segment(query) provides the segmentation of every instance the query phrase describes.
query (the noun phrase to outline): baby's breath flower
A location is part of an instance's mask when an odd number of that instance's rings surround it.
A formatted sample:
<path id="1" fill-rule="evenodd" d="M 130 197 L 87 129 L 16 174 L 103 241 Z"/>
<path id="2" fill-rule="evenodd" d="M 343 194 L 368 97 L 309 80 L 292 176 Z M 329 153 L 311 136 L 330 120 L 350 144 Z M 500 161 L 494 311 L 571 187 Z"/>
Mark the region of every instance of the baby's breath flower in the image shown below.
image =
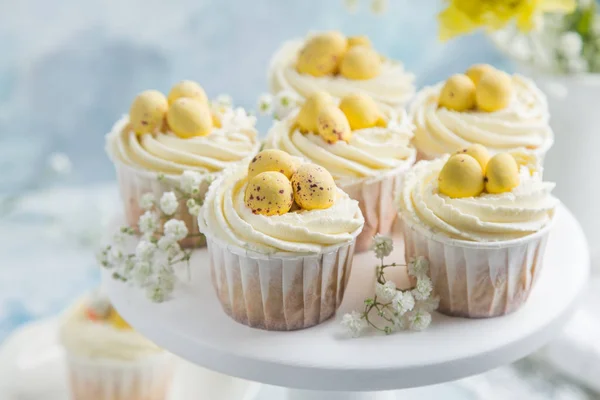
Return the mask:
<path id="1" fill-rule="evenodd" d="M 157 283 L 156 283 L 147 287 L 146 292 L 147 297 L 151 299 L 153 301 L 159 303 L 165 301 L 168 295 L 168 291 L 161 285 Z"/>
<path id="2" fill-rule="evenodd" d="M 426 276 L 422 276 L 417 279 L 416 287 L 411 291 L 416 300 L 425 300 L 430 296 L 433 289 L 433 286 L 430 278 Z"/>
<path id="3" fill-rule="evenodd" d="M 146 236 L 151 236 L 155 232 L 158 227 L 159 219 L 158 215 L 154 212 L 150 211 L 146 211 L 143 215 L 140 216 L 138 223 L 139 228 L 142 234 Z"/>
<path id="4" fill-rule="evenodd" d="M 358 337 L 363 331 L 367 326 L 367 322 L 363 319 L 361 314 L 355 311 L 345 314 L 342 319 L 341 325 L 345 327 L 352 337 Z"/>
<path id="5" fill-rule="evenodd" d="M 201 210 L 201 206 L 199 205 L 195 205 L 197 206 L 191 207 L 188 210 L 189 214 L 196 217 L 200 214 Z"/>
<path id="6" fill-rule="evenodd" d="M 202 182 L 203 177 L 200 173 L 193 171 L 184 171 L 180 178 L 180 188 L 184 193 L 193 195 L 199 193 L 199 187 Z"/>
<path id="7" fill-rule="evenodd" d="M 258 101 L 257 108 L 258 106 L 258 112 L 262 115 L 270 115 L 273 111 L 273 96 L 270 94 L 261 94 L 263 95 L 259 96 Z"/>
<path id="8" fill-rule="evenodd" d="M 175 238 L 164 236 L 163 236 L 157 241 L 157 246 L 159 250 L 165 252 L 172 244 L 176 242 Z"/>
<path id="9" fill-rule="evenodd" d="M 97 252 L 96 257 L 97 261 L 101 266 L 105 267 L 109 267 L 109 257 L 108 255 L 110 251 L 110 246 L 108 246 L 104 248 Z"/>
<path id="10" fill-rule="evenodd" d="M 559 39 L 559 49 L 564 56 L 568 58 L 574 58 L 580 55 L 583 47 L 583 42 L 581 37 L 578 33 L 569 31 L 563 34 Z"/>
<path id="11" fill-rule="evenodd" d="M 164 214 L 169 215 L 167 216 L 173 215 L 176 211 L 179 205 L 177 198 L 174 192 L 166 192 L 161 196 L 160 203 L 160 207 Z"/>
<path id="12" fill-rule="evenodd" d="M 408 273 L 412 276 L 417 278 L 428 275 L 429 270 L 429 261 L 424 256 L 420 256 L 410 260 L 408 266 Z"/>
<path id="13" fill-rule="evenodd" d="M 412 330 L 421 331 L 425 329 L 430 325 L 432 318 L 430 313 L 424 310 L 416 309 L 406 314 L 407 322 L 408 327 Z"/>
<path id="14" fill-rule="evenodd" d="M 113 243 L 116 245 L 120 245 L 124 244 L 125 240 L 127 236 L 126 233 L 121 230 L 120 230 L 114 234 L 113 237 Z"/>
<path id="15" fill-rule="evenodd" d="M 402 315 L 409 311 L 413 310 L 415 303 L 415 298 L 409 290 L 404 292 L 398 292 L 393 300 L 393 305 L 396 311 L 400 315 Z"/>
<path id="16" fill-rule="evenodd" d="M 175 278 L 174 274 L 168 271 L 163 268 L 164 269 L 161 269 L 158 275 L 157 280 L 158 284 L 167 292 L 172 292 L 175 286 Z"/>
<path id="17" fill-rule="evenodd" d="M 273 114 L 276 119 L 282 119 L 286 117 L 291 111 L 297 107 L 300 101 L 298 95 L 293 92 L 284 90 L 278 93 L 275 97 L 273 103 Z"/>
<path id="18" fill-rule="evenodd" d="M 137 259 L 141 261 L 151 261 L 157 249 L 156 245 L 146 240 L 140 240 L 135 250 L 135 254 Z"/>
<path id="19" fill-rule="evenodd" d="M 416 307 L 417 308 L 424 311 L 431 312 L 435 311 L 439 306 L 439 302 L 440 300 L 438 296 L 429 296 L 427 299 L 421 300 L 417 302 Z"/>
<path id="20" fill-rule="evenodd" d="M 386 257 L 390 255 L 393 250 L 393 242 L 391 238 L 387 236 L 376 234 L 373 239 L 371 246 L 371 250 L 375 253 L 376 257 L 381 259 Z"/>
<path id="21" fill-rule="evenodd" d="M 393 281 L 388 281 L 384 284 L 376 283 L 375 293 L 379 301 L 383 303 L 388 303 L 392 301 L 396 295 L 396 286 Z"/>
<path id="22" fill-rule="evenodd" d="M 164 232 L 165 236 L 175 239 L 176 241 L 180 240 L 184 238 L 188 235 L 188 230 L 184 222 L 180 220 L 175 219 L 171 219 L 164 224 Z"/>
<path id="23" fill-rule="evenodd" d="M 154 206 L 155 198 L 153 193 L 146 193 L 141 196 L 139 203 L 140 207 L 144 210 L 149 210 L 153 208 Z"/>
<path id="24" fill-rule="evenodd" d="M 152 265 L 148 261 L 144 261 L 138 260 L 135 264 L 132 272 L 132 276 L 135 281 L 141 286 L 146 285 L 150 278 L 153 272 Z"/>
<path id="25" fill-rule="evenodd" d="M 111 250 L 108 253 L 108 263 L 113 266 L 120 266 L 124 260 L 126 255 L 125 256 L 124 250 L 117 246 L 113 246 L 109 249 Z"/>
<path id="26" fill-rule="evenodd" d="M 233 103 L 233 100 L 231 96 L 227 94 L 221 94 L 216 97 L 215 102 L 216 105 L 222 107 L 231 107 Z"/>

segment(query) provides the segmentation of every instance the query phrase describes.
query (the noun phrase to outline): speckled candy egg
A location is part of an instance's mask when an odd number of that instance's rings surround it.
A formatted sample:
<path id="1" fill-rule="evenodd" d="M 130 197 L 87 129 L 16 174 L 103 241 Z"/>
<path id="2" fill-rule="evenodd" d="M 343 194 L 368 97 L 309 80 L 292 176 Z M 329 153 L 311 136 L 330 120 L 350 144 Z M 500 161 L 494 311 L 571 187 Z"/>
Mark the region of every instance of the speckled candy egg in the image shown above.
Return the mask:
<path id="1" fill-rule="evenodd" d="M 268 149 L 260 152 L 253 158 L 248 167 L 248 180 L 261 173 L 270 171 L 279 172 L 286 176 L 289 180 L 297 168 L 294 158 L 287 153 L 283 151 L 275 149 Z"/>
<path id="2" fill-rule="evenodd" d="M 130 108 L 129 117 L 132 129 L 138 134 L 152 133 L 162 128 L 164 119 L 168 109 L 168 103 L 166 98 L 161 92 L 154 90 L 147 90 L 137 95 Z"/>
<path id="3" fill-rule="evenodd" d="M 213 122 L 211 113 L 207 105 L 193 99 L 187 98 L 179 98 L 170 106 L 167 115 L 167 122 L 170 129 L 178 136 L 184 138 L 188 138 L 196 136 L 205 136 L 209 134 L 213 127 Z"/>
<path id="4" fill-rule="evenodd" d="M 304 210 L 322 209 L 326 209 L 330 207 L 334 204 L 337 194 L 336 184 L 331 174 L 323 167 L 313 164 L 302 164 L 291 178 L 295 202 Z"/>
<path id="5" fill-rule="evenodd" d="M 293 202 L 293 193 L 291 184 L 289 179 L 280 172 L 269 171 L 260 173 L 249 180 L 245 193 L 245 205 L 250 208 L 254 214 L 259 214 L 268 216 L 285 214 L 291 209 Z"/>
<path id="6" fill-rule="evenodd" d="M 183 97 L 188 98 L 194 99 L 204 104 L 208 104 L 208 99 L 206 94 L 203 88 L 197 83 L 193 81 L 189 80 L 183 80 L 172 87 L 168 95 L 168 101 L 169 105 L 173 104 L 176 100 Z"/>

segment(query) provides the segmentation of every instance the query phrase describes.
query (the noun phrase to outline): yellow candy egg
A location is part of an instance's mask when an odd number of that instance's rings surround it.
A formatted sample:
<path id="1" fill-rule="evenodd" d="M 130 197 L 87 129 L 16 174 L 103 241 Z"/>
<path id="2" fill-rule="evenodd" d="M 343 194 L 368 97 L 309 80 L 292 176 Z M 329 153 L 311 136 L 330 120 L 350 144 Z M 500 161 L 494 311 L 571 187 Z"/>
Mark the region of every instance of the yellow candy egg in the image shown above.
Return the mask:
<path id="1" fill-rule="evenodd" d="M 304 210 L 323 209 L 327 209 L 333 205 L 337 196 L 337 191 L 334 179 L 330 173 L 324 168 L 315 164 L 303 164 L 298 168 L 297 172 L 293 175 L 291 180 L 295 202 Z"/>
<path id="2" fill-rule="evenodd" d="M 347 48 L 347 40 L 341 33 L 334 31 L 323 33 L 310 38 L 299 53 L 296 65 L 296 69 L 299 73 L 311 75 L 317 77 L 329 75 L 336 73 L 341 59 Z"/>
<path id="3" fill-rule="evenodd" d="M 193 81 L 189 80 L 183 80 L 172 87 L 168 95 L 168 101 L 169 105 L 173 104 L 176 100 L 183 97 L 188 98 L 194 99 L 204 104 L 208 104 L 208 99 L 206 94 L 203 88 L 197 83 Z"/>
<path id="4" fill-rule="evenodd" d="M 297 168 L 295 160 L 287 153 L 283 151 L 275 149 L 268 149 L 260 152 L 253 158 L 248 167 L 248 178 L 250 179 L 259 174 L 264 172 L 273 171 L 281 173 L 289 179 L 293 175 Z"/>
<path id="5" fill-rule="evenodd" d="M 349 47 L 359 46 L 359 45 L 371 47 L 372 45 L 370 40 L 367 36 L 363 35 L 358 35 L 360 36 L 351 36 L 347 38 L 348 47 L 351 48 Z"/>
<path id="6" fill-rule="evenodd" d="M 341 140 L 347 142 L 349 142 L 352 135 L 351 129 L 348 120 L 343 112 L 339 108 L 332 104 L 324 107 L 318 115 L 317 122 L 317 133 L 328 143 L 333 144 Z"/>
<path id="7" fill-rule="evenodd" d="M 193 99 L 187 98 L 179 98 L 170 106 L 167 115 L 167 122 L 171 131 L 181 138 L 188 138 L 196 136 L 205 136 L 209 134 L 213 127 L 213 121 L 211 113 L 207 105 Z"/>
<path id="8" fill-rule="evenodd" d="M 481 166 L 475 158 L 465 154 L 456 154 L 451 156 L 441 170 L 438 179 L 439 192 L 452 198 L 460 198 L 477 196 L 483 192 L 484 188 L 484 175 Z"/>
<path id="9" fill-rule="evenodd" d="M 341 75 L 349 79 L 356 80 L 366 80 L 371 79 L 379 75 L 381 71 L 381 65 L 382 61 L 378 53 L 370 47 L 359 45 L 351 48 L 347 51 L 342 60 L 340 66 L 340 71 Z"/>
<path id="10" fill-rule="evenodd" d="M 461 74 L 454 74 L 444 84 L 440 93 L 439 100 L 439 106 L 444 107 L 450 110 L 461 111 L 465 111 L 474 108 L 475 104 L 475 85 L 472 80 L 465 75 Z"/>
<path id="11" fill-rule="evenodd" d="M 492 157 L 488 163 L 485 175 L 485 188 L 488 193 L 502 193 L 510 191 L 519 185 L 520 180 L 519 171 L 519 167 L 514 157 L 507 153 L 499 153 Z"/>
<path id="12" fill-rule="evenodd" d="M 277 215 L 282 215 L 288 212 L 292 206 L 293 202 L 293 193 L 290 181 L 286 176 L 279 172 L 272 171 L 269 171 L 258 174 L 250 179 L 246 188 L 245 195 L 245 205 L 250 208 L 254 214 L 259 214 L 268 216 Z"/>
<path id="13" fill-rule="evenodd" d="M 108 322 L 118 329 L 131 329 L 131 327 L 121 316 L 112 306 L 111 309 L 107 318 L 107 322 Z"/>
<path id="14" fill-rule="evenodd" d="M 473 145 L 458 151 L 457 154 L 465 154 L 469 155 L 477 160 L 481 167 L 484 172 L 490 159 L 490 155 L 486 147 L 480 144 L 473 144 Z"/>
<path id="15" fill-rule="evenodd" d="M 162 128 L 164 119 L 168 109 L 168 102 L 164 95 L 158 91 L 154 90 L 148 90 L 139 94 L 134 100 L 130 108 L 129 116 L 131 128 L 138 134 L 150 133 L 158 131 Z"/>
<path id="16" fill-rule="evenodd" d="M 476 101 L 478 109 L 488 112 L 492 112 L 504 109 L 508 106 L 511 100 L 513 91 L 511 77 L 502 71 L 494 70 L 485 72 L 481 77 L 476 89 Z"/>
<path id="17" fill-rule="evenodd" d="M 310 132 L 317 132 L 317 119 L 320 112 L 326 105 L 333 104 L 333 99 L 326 91 L 316 91 L 308 97 L 302 106 L 296 118 L 296 122 L 301 132 L 305 133 Z"/>
<path id="18" fill-rule="evenodd" d="M 355 93 L 343 97 L 340 103 L 339 108 L 346 116 L 352 130 L 364 129 L 379 126 L 386 126 L 387 122 L 383 117 L 375 101 L 368 95 L 360 93 Z"/>
<path id="19" fill-rule="evenodd" d="M 473 82 L 473 83 L 477 86 L 482 75 L 486 72 L 491 71 L 495 71 L 495 68 L 488 64 L 475 64 L 470 67 L 465 73 L 465 75 L 469 77 Z"/>

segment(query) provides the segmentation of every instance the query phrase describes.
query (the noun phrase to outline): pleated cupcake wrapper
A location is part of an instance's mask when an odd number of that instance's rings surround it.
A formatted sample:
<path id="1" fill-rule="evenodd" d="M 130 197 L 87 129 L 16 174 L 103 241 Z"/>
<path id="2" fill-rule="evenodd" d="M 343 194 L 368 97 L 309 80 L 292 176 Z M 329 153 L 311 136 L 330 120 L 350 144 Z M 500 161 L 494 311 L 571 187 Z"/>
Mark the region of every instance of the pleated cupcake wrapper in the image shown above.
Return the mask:
<path id="1" fill-rule="evenodd" d="M 67 359 L 71 391 L 71 399 L 76 400 L 166 400 L 172 379 L 174 364 L 171 354 L 165 353 L 130 362 L 113 360 L 90 359 L 67 355 Z"/>
<path id="2" fill-rule="evenodd" d="M 364 227 L 362 233 L 357 237 L 356 244 L 356 252 L 360 253 L 368 250 L 372 243 L 374 235 L 378 234 L 387 235 L 392 233 L 393 228 L 397 215 L 397 211 L 394 201 L 396 192 L 400 192 L 405 172 L 412 166 L 414 159 L 413 155 L 413 159 L 407 160 L 406 164 L 399 168 L 395 169 L 377 177 L 366 178 L 349 182 L 338 182 L 338 187 L 348 194 L 352 199 L 357 200 L 365 221 Z"/>
<path id="3" fill-rule="evenodd" d="M 267 330 L 288 331 L 307 328 L 318 324 L 333 316 L 342 301 L 351 270 L 355 244 L 355 239 L 345 244 L 329 248 L 321 254 L 301 255 L 292 255 L 285 253 L 267 255 L 251 252 L 242 248 L 226 244 L 207 234 L 207 242 L 211 268 L 211 279 L 223 309 L 229 316 L 238 322 L 248 326 Z M 358 236 L 359 230 L 353 236 Z"/>
<path id="4" fill-rule="evenodd" d="M 523 305 L 529 296 L 542 268 L 544 252 L 552 223 L 536 233 L 522 238 L 504 242 L 488 243 L 479 243 L 452 239 L 433 232 L 415 222 L 408 217 L 401 215 L 404 233 L 406 262 L 412 257 L 425 256 L 430 262 L 430 274 L 436 294 L 440 297 L 439 311 L 447 315 L 474 318 L 483 318 L 500 316 L 513 312 Z"/>
<path id="5" fill-rule="evenodd" d="M 126 220 L 129 226 L 137 227 L 139 218 L 145 211 L 140 206 L 140 200 L 143 195 L 147 193 L 152 193 L 157 201 L 160 199 L 163 193 L 179 189 L 179 176 L 170 175 L 166 175 L 159 181 L 157 173 L 134 168 L 117 160 L 112 159 L 115 165 L 121 196 L 123 202 Z M 185 199 L 180 199 L 177 212 L 171 217 L 184 221 L 187 227 L 189 232 L 193 237 L 186 238 L 180 241 L 181 246 L 188 248 L 205 246 L 206 242 L 205 238 L 200 234 L 196 217 L 189 214 Z M 200 184 L 200 198 L 203 198 L 208 190 L 209 182 L 205 180 Z"/>

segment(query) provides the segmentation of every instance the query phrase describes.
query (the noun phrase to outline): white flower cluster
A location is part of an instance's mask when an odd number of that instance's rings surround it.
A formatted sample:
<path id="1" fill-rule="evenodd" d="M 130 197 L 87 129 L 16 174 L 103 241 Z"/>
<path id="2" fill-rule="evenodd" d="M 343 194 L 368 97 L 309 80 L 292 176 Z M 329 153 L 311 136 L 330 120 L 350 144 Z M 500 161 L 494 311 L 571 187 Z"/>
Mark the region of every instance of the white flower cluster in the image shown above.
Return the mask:
<path id="1" fill-rule="evenodd" d="M 290 112 L 299 107 L 300 107 L 303 102 L 303 98 L 294 92 L 285 90 L 274 96 L 270 94 L 263 94 L 259 97 L 257 107 L 261 115 L 271 115 L 276 119 L 284 119 Z"/>
<path id="2" fill-rule="evenodd" d="M 112 243 L 104 248 L 98 255 L 98 261 L 103 267 L 112 270 L 114 278 L 129 282 L 145 290 L 148 297 L 157 302 L 164 301 L 174 289 L 176 278 L 175 269 L 182 263 L 187 265 L 189 274 L 189 262 L 191 251 L 182 249 L 178 242 L 191 236 L 184 221 L 174 218 L 181 203 L 185 202 L 188 212 L 195 217 L 199 214 L 202 203 L 200 196 L 200 187 L 207 178 L 193 171 L 185 171 L 180 178 L 179 187 L 173 191 L 163 192 L 158 200 L 153 193 L 147 193 L 141 196 L 139 205 L 145 212 L 139 217 L 137 228 L 123 227 L 114 235 Z M 126 247 L 135 248 L 133 252 L 127 252 Z"/>
<path id="3" fill-rule="evenodd" d="M 428 276 L 429 262 L 425 257 L 419 257 L 410 261 L 408 265 L 408 274 L 417 280 L 414 288 L 410 290 L 399 290 L 392 281 L 385 280 L 384 273 L 385 268 L 397 266 L 396 264 L 384 265 L 383 258 L 389 256 L 393 250 L 393 243 L 390 238 L 377 235 L 371 249 L 382 262 L 381 266 L 377 266 L 377 281 L 375 287 L 375 298 L 365 299 L 365 309 L 362 313 L 355 311 L 344 315 L 341 322 L 351 336 L 356 337 L 361 335 L 367 328 L 372 327 L 387 334 L 406 329 L 417 331 L 424 330 L 430 325 L 432 318 L 431 313 L 439 306 L 439 298 L 433 295 L 433 284 Z M 380 327 L 372 319 L 377 317 L 384 322 L 384 327 Z"/>

